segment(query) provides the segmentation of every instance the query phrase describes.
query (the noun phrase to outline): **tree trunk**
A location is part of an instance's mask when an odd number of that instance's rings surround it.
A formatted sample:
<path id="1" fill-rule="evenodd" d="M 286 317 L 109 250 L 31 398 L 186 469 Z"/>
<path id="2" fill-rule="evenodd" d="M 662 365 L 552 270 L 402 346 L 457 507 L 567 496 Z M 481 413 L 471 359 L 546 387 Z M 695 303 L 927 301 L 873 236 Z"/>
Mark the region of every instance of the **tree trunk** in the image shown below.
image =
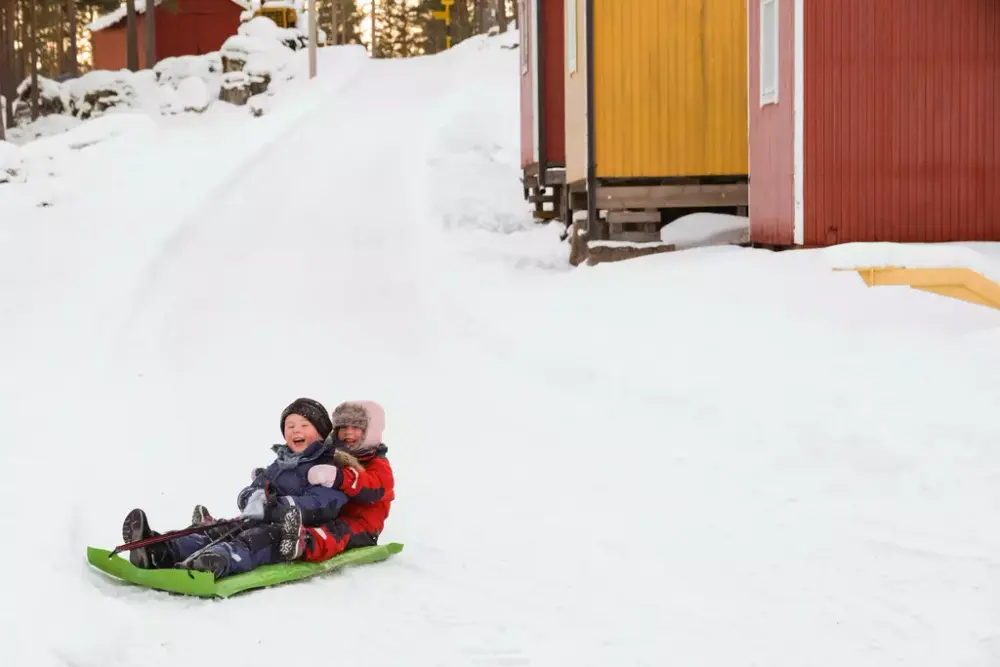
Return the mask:
<path id="1" fill-rule="evenodd" d="M 146 9 L 144 18 L 145 26 L 145 67 L 150 68 L 154 67 L 156 63 L 155 24 L 155 0 L 146 0 Z"/>
<path id="2" fill-rule="evenodd" d="M 506 9 L 506 0 L 497 0 L 497 6 L 496 15 L 500 34 L 501 33 L 506 33 L 508 26 L 508 21 Z"/>
<path id="3" fill-rule="evenodd" d="M 52 10 L 54 14 L 52 21 L 54 28 L 56 44 L 56 73 L 57 77 L 67 71 L 66 63 L 65 42 L 66 23 L 64 13 L 64 9 L 61 3 L 52 5 Z"/>
<path id="4" fill-rule="evenodd" d="M 6 103 L 7 126 L 12 128 L 14 125 L 13 104 L 17 83 L 14 42 L 15 32 L 15 22 L 16 0 L 4 0 L 5 6 L 4 21 L 6 38 L 5 53 L 0 55 L 0 59 L 6 59 L 6 80 L 8 93 Z"/>
<path id="5" fill-rule="evenodd" d="M 16 51 L 15 64 L 15 77 L 16 85 L 20 85 L 21 82 L 26 79 L 29 73 L 29 67 L 27 59 L 28 29 L 27 13 L 22 6 L 19 18 L 15 15 L 15 19 L 20 18 L 16 23 L 18 31 L 20 48 Z M 16 8 L 18 4 L 18 0 L 14 0 L 14 7 Z"/>
<path id="6" fill-rule="evenodd" d="M 126 40 L 127 62 L 127 68 L 134 72 L 139 70 L 137 15 L 136 11 L 135 0 L 126 0 Z"/>
<path id="7" fill-rule="evenodd" d="M 490 0 L 477 0 L 478 8 L 478 13 L 479 33 L 482 34 L 488 33 L 491 26 L 491 21 Z"/>
<path id="8" fill-rule="evenodd" d="M 8 32 L 7 27 L 6 15 L 11 11 L 7 0 L 0 0 L 0 101 L 4 98 L 5 93 L 9 96 L 9 82 L 12 77 L 9 75 L 10 67 L 9 61 L 7 55 L 7 43 L 12 40 L 12 35 Z M 6 123 L 3 116 L 7 105 L 0 103 L 0 141 L 6 140 Z"/>
<path id="9" fill-rule="evenodd" d="M 454 32 L 452 38 L 452 46 L 454 46 L 471 35 L 469 15 L 469 10 L 467 0 L 457 0 L 453 8 L 454 15 L 452 19 Z"/>
<path id="10" fill-rule="evenodd" d="M 39 117 L 39 93 L 38 70 L 38 61 L 37 24 L 35 4 L 33 0 L 27 0 L 28 14 L 28 24 L 29 36 L 28 43 L 30 62 L 31 86 L 30 106 L 31 110 L 31 120 L 34 121 Z"/>
<path id="11" fill-rule="evenodd" d="M 332 36 L 332 44 L 336 45 L 340 44 L 339 24 L 340 4 L 340 0 L 334 0 L 331 7 L 332 11 L 331 28 L 330 32 Z"/>
<path id="12" fill-rule="evenodd" d="M 68 73 L 74 77 L 79 75 L 77 34 L 78 26 L 77 11 L 76 0 L 66 0 L 69 25 L 68 69 Z"/>
<path id="13" fill-rule="evenodd" d="M 376 58 L 376 0 L 371 0 L 371 57 L 372 59 Z"/>

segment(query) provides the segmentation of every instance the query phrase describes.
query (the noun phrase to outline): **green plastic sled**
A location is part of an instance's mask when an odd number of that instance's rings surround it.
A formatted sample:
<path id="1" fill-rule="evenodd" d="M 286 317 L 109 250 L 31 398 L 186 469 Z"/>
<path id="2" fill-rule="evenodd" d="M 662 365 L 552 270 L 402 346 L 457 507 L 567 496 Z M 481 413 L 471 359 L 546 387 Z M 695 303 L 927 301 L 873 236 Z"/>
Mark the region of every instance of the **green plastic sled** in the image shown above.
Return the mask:
<path id="1" fill-rule="evenodd" d="M 114 577 L 140 586 L 189 596 L 226 598 L 247 590 L 261 588 L 306 578 L 355 565 L 372 563 L 385 560 L 404 549 L 402 543 L 389 543 L 384 545 L 354 548 L 320 563 L 296 562 L 261 566 L 250 572 L 228 576 L 216 581 L 212 573 L 179 569 L 156 569 L 148 570 L 135 567 L 127 560 L 104 549 L 88 547 L 87 556 L 89 563 L 98 569 Z"/>

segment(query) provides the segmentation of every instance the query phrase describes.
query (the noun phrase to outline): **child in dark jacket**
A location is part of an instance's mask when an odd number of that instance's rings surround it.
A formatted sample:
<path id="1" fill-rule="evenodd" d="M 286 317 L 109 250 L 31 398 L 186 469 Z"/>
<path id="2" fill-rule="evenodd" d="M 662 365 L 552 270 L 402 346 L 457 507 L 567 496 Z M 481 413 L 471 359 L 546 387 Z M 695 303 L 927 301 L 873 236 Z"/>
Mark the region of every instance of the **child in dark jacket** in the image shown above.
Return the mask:
<path id="1" fill-rule="evenodd" d="M 322 463 L 310 469 L 307 479 L 312 483 L 343 492 L 349 499 L 336 518 L 319 525 L 304 522 L 298 526 L 298 542 L 291 557 L 313 562 L 323 561 L 352 548 L 375 545 L 387 519 L 394 496 L 394 480 L 392 468 L 387 457 L 387 447 L 382 441 L 386 415 L 380 405 L 371 401 L 349 401 L 337 406 L 332 415 L 332 430 L 326 441 L 326 445 L 333 447 L 332 462 Z"/>
<path id="2" fill-rule="evenodd" d="M 212 541 L 224 536 L 230 527 L 215 528 L 206 533 L 183 536 L 166 542 L 135 549 L 130 552 L 130 561 L 137 567 L 149 569 L 175 567 L 198 552 L 185 567 L 213 573 L 216 578 L 249 571 L 261 565 L 288 561 L 298 557 L 299 533 L 303 526 L 323 525 L 334 520 L 347 501 L 347 496 L 340 490 L 312 483 L 308 475 L 314 467 L 330 460 L 331 448 L 324 440 L 333 428 L 325 407 L 311 399 L 299 398 L 282 411 L 281 426 L 286 443 L 272 446 L 277 458 L 265 469 L 258 469 L 252 483 L 239 493 L 237 503 L 243 518 L 259 522 L 209 546 Z M 156 535 L 149 527 L 146 515 L 141 509 L 133 509 L 123 522 L 123 540 L 130 542 Z M 192 524 L 213 520 L 206 509 L 200 505 L 195 507 Z"/>

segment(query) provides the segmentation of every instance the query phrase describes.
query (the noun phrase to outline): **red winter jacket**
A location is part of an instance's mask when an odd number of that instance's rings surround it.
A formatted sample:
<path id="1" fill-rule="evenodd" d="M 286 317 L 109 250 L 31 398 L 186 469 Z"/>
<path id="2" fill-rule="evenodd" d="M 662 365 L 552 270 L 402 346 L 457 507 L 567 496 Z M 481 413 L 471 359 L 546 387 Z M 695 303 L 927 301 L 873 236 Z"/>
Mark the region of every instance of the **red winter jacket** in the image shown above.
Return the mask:
<path id="1" fill-rule="evenodd" d="M 348 496 L 348 503 L 341 509 L 337 518 L 321 527 L 307 527 L 308 536 L 303 560 L 315 562 L 326 560 L 350 548 L 375 545 L 387 519 L 394 496 L 394 481 L 392 468 L 386 456 L 388 449 L 384 444 L 380 444 L 372 456 L 356 460 L 361 464 L 357 469 L 346 465 L 340 468 L 334 487 Z"/>

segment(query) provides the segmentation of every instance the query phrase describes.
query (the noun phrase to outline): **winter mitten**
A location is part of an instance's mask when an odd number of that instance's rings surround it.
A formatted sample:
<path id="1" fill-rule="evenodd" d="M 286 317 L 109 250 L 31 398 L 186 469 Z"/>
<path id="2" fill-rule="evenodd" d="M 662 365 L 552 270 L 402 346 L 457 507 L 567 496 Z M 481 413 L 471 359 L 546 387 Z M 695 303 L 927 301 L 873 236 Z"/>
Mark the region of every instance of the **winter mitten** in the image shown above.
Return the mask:
<path id="1" fill-rule="evenodd" d="M 307 477 L 310 484 L 315 485 L 322 485 L 329 488 L 335 488 L 339 480 L 343 478 L 340 468 L 327 464 L 321 464 L 312 467 L 308 472 Z"/>
<path id="2" fill-rule="evenodd" d="M 251 474 L 251 483 L 265 471 L 265 468 L 258 467 L 253 470 Z"/>
<path id="3" fill-rule="evenodd" d="M 265 517 L 266 505 L 266 498 L 264 489 L 256 489 L 250 496 L 240 516 L 245 519 L 253 519 L 263 521 Z"/>
<path id="4" fill-rule="evenodd" d="M 347 451 L 342 449 L 338 449 L 333 452 L 333 457 L 336 463 L 343 468 L 353 468 L 355 471 L 360 472 L 365 469 L 363 465 L 354 455 Z"/>

